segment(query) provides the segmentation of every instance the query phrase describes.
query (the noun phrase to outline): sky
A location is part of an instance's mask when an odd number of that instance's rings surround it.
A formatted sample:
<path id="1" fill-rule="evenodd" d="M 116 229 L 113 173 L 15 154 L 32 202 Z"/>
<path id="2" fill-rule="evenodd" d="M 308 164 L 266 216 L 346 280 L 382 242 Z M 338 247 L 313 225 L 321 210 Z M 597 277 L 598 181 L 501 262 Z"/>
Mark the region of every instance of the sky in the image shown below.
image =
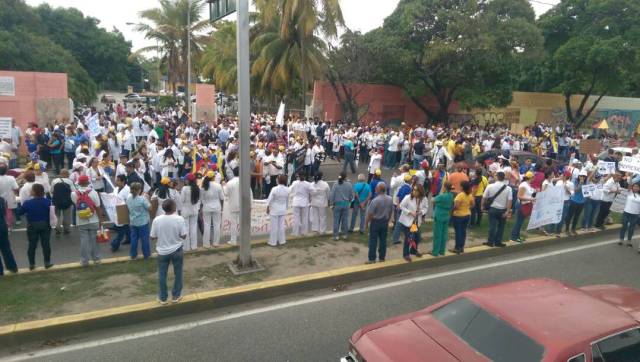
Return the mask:
<path id="1" fill-rule="evenodd" d="M 126 24 L 139 22 L 138 13 L 143 10 L 156 7 L 158 0 L 111 0 L 107 1 L 91 0 L 25 0 L 30 5 L 36 6 L 46 2 L 53 7 L 75 7 L 86 15 L 100 20 L 100 25 L 108 30 L 112 30 L 115 27 L 124 34 L 126 39 L 132 41 L 133 50 L 153 44 L 148 42 L 141 34 L 134 31 L 132 26 Z M 393 12 L 400 0 L 340 0 L 346 25 L 350 30 L 366 32 L 381 26 L 385 18 Z M 543 14 L 560 0 L 529 0 L 538 15 Z M 233 15 L 228 18 L 233 19 Z"/>

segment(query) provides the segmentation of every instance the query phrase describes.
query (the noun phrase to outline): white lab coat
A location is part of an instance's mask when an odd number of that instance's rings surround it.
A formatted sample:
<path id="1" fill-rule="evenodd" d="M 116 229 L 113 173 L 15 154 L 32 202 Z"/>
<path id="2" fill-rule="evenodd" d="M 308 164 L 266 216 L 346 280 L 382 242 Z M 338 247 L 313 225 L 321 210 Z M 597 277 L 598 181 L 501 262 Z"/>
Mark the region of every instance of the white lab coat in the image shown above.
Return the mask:
<path id="1" fill-rule="evenodd" d="M 275 246 L 286 243 L 285 234 L 285 218 L 289 202 L 289 188 L 283 185 L 279 185 L 271 189 L 270 193 L 267 199 L 267 204 L 269 208 L 270 222 L 270 231 L 269 246 Z"/>
<path id="2" fill-rule="evenodd" d="M 311 195 L 313 188 L 312 184 L 306 181 L 295 180 L 290 187 L 290 191 L 292 198 L 293 216 L 294 218 L 292 235 L 297 236 L 302 234 L 305 235 L 308 233 L 309 217 L 309 210 Z"/>
<path id="3" fill-rule="evenodd" d="M 312 184 L 312 189 L 310 206 L 310 213 L 311 231 L 319 233 L 327 233 L 327 222 L 328 202 L 330 195 L 330 188 L 327 182 L 321 180 Z"/>
<path id="4" fill-rule="evenodd" d="M 222 203 L 224 200 L 224 194 L 221 185 L 212 181 L 211 180 L 208 190 L 201 189 L 201 196 L 203 208 L 203 219 L 204 223 L 203 240 L 203 246 L 208 247 L 212 244 L 217 247 L 220 242 L 221 219 L 222 211 Z"/>

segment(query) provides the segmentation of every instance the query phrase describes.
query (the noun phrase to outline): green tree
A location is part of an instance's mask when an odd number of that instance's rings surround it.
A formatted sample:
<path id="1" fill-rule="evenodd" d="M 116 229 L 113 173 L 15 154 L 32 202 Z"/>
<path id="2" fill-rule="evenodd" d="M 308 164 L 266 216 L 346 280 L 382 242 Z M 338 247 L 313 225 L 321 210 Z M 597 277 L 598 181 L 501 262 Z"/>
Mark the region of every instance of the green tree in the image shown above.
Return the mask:
<path id="1" fill-rule="evenodd" d="M 152 51 L 160 54 L 161 64 L 167 68 L 169 82 L 172 86 L 175 95 L 177 82 L 182 82 L 186 83 L 188 70 L 188 51 L 189 37 L 191 41 L 192 72 L 197 69 L 206 39 L 201 33 L 205 31 L 210 27 L 209 19 L 202 19 L 202 14 L 206 3 L 201 0 L 159 0 L 160 7 L 141 11 L 139 16 L 144 20 L 136 26 L 136 30 L 145 34 L 146 39 L 156 42 L 157 46 L 150 46 L 137 50 L 136 55 Z"/>
<path id="2" fill-rule="evenodd" d="M 213 80 L 217 88 L 228 93 L 237 93 L 237 58 L 236 35 L 236 22 L 225 21 L 221 21 L 214 24 L 214 30 L 205 48 L 203 56 L 201 60 L 202 74 L 204 77 Z"/>
<path id="3" fill-rule="evenodd" d="M 363 35 L 359 32 L 354 32 L 349 30 L 341 36 L 339 47 L 330 47 L 328 54 L 328 59 L 326 71 L 326 78 L 331 85 L 342 109 L 343 119 L 348 122 L 357 123 L 367 113 L 358 102 L 357 98 L 366 87 L 365 83 L 370 82 L 371 76 L 376 70 L 375 54 L 368 47 Z"/>
<path id="4" fill-rule="evenodd" d="M 375 75 L 382 82 L 395 84 L 403 88 L 407 94 L 432 122 L 448 122 L 449 107 L 457 99 L 465 108 L 503 106 L 511 101 L 512 91 L 517 82 L 514 76 L 522 59 L 539 57 L 543 39 L 535 24 L 535 13 L 527 0 L 401 0 L 393 14 L 386 19 L 383 27 L 367 34 L 365 38 L 381 62 Z M 434 111 L 421 101 L 422 96 L 433 96 L 438 108 Z"/>
<path id="5" fill-rule="evenodd" d="M 272 44 L 269 49 L 261 53 L 261 57 L 268 56 L 276 49 L 287 50 L 286 57 L 280 57 L 279 67 L 282 72 L 280 79 L 284 78 L 285 73 L 300 79 L 302 87 L 302 103 L 305 103 L 304 99 L 308 88 L 307 80 L 322 76 L 321 63 L 318 55 L 325 51 L 327 45 L 317 36 L 323 36 L 330 39 L 337 36 L 338 28 L 345 25 L 339 0 L 255 0 L 256 6 L 260 13 L 262 23 L 267 24 L 266 28 L 277 27 L 270 35 L 258 40 L 260 45 Z M 259 68 L 265 68 L 267 79 L 270 75 L 269 62 L 274 69 L 276 63 L 271 62 L 267 59 L 262 59 Z M 274 34 L 279 34 L 280 40 L 274 38 Z M 285 72 L 284 67 L 288 65 L 290 69 Z M 293 52 L 300 53 L 296 56 Z M 272 23 L 277 20 L 276 24 Z"/>
<path id="6" fill-rule="evenodd" d="M 632 93 L 640 73 L 640 25 L 636 17 L 640 10 L 640 3 L 636 0 L 564 0 L 540 18 L 538 23 L 545 37 L 545 47 L 549 55 L 545 65 L 545 90 L 560 92 L 564 95 L 567 120 L 578 128 L 587 120 L 605 95 L 627 95 Z M 571 104 L 572 95 L 583 95 L 578 105 Z M 590 106 L 587 105 L 589 98 L 598 95 Z"/>
<path id="7" fill-rule="evenodd" d="M 40 31 L 46 34 L 51 39 L 64 48 L 71 52 L 81 66 L 86 70 L 97 85 L 102 89 L 125 89 L 129 81 L 127 76 L 128 60 L 131 50 L 131 43 L 125 40 L 124 36 L 116 29 L 109 31 L 99 27 L 100 20 L 90 17 L 86 17 L 78 10 L 74 8 L 53 8 L 46 4 L 44 4 L 35 9 L 41 20 L 40 25 Z"/>

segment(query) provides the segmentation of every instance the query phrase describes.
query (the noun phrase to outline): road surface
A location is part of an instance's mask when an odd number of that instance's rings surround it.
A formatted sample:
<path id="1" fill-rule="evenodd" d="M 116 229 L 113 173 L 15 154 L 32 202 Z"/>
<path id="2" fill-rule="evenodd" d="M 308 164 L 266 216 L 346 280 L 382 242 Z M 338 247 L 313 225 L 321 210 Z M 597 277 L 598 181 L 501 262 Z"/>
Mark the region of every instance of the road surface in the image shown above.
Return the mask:
<path id="1" fill-rule="evenodd" d="M 545 247 L 540 249 L 425 270 L 410 274 L 350 285 L 346 291 L 335 293 L 330 290 L 321 290 L 200 314 L 92 333 L 64 341 L 63 345 L 49 349 L 38 346 L 24 346 L 0 355 L 8 360 L 66 361 L 104 361 L 123 360 L 131 361 L 172 360 L 195 361 L 336 361 L 345 353 L 349 336 L 362 325 L 425 307 L 451 295 L 468 289 L 494 283 L 528 278 L 547 277 L 564 281 L 577 286 L 606 283 L 614 283 L 640 288 L 640 256 L 635 249 L 618 246 L 614 237 L 590 236 L 575 242 Z"/>

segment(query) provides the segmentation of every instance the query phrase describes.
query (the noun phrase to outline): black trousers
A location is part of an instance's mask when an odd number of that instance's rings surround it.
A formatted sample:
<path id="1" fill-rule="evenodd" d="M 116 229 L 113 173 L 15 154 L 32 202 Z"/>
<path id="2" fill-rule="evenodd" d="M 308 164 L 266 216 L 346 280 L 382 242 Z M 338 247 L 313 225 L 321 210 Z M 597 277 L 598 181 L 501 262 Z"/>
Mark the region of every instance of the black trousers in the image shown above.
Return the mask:
<path id="1" fill-rule="evenodd" d="M 584 207 L 584 203 L 578 203 L 571 201 L 568 212 L 565 222 L 565 231 L 569 231 L 571 225 L 571 231 L 576 231 L 578 220 L 582 212 Z"/>
<path id="2" fill-rule="evenodd" d="M 601 201 L 600 206 L 599 212 L 596 218 L 595 227 L 599 228 L 603 227 L 605 221 L 609 214 L 611 206 L 612 206 L 612 202 L 607 202 Z"/>
<path id="3" fill-rule="evenodd" d="M 27 253 L 30 266 L 35 266 L 35 255 L 38 243 L 39 241 L 42 247 L 44 263 L 46 265 L 52 264 L 50 262 L 51 251 L 50 246 L 50 240 L 51 228 L 48 221 L 43 221 L 41 222 L 29 222 L 27 229 L 28 247 Z"/>

